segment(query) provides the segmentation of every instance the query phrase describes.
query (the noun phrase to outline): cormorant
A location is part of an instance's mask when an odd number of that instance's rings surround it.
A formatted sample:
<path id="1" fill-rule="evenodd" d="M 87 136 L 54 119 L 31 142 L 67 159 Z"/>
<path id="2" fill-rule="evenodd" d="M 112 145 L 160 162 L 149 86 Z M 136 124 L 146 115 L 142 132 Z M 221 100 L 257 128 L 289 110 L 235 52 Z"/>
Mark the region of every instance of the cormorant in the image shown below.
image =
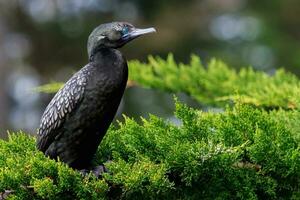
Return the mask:
<path id="1" fill-rule="evenodd" d="M 37 142 L 37 148 L 50 158 L 57 159 L 68 164 L 72 168 L 81 170 L 90 168 L 92 160 L 99 144 L 104 136 L 116 113 L 127 83 L 128 71 L 126 60 L 118 49 L 128 42 L 144 34 L 155 32 L 155 28 L 139 29 L 126 22 L 113 22 L 111 23 L 103 24 L 95 28 L 89 36 L 87 46 L 88 51 L 89 63 L 71 77 L 61 89 L 55 95 L 43 113 L 38 131 Z"/>

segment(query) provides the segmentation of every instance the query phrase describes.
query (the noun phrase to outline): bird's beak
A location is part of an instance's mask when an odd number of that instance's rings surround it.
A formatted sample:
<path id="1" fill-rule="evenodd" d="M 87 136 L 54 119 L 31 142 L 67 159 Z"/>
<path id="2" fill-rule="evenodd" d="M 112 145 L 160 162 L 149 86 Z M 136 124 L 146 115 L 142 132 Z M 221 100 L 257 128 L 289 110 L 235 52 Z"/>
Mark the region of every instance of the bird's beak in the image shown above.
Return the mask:
<path id="1" fill-rule="evenodd" d="M 145 34 L 152 33 L 156 32 L 156 29 L 152 27 L 151 28 L 141 29 L 137 29 L 139 28 L 134 29 L 130 32 L 127 34 L 122 36 L 122 39 L 127 40 L 127 41 L 130 40 L 134 39 L 140 36 Z"/>
<path id="2" fill-rule="evenodd" d="M 152 33 L 156 32 L 156 29 L 152 27 L 151 28 L 141 29 L 135 29 L 130 33 L 128 33 L 132 36 L 130 37 L 134 37 L 134 38 L 145 34 Z"/>

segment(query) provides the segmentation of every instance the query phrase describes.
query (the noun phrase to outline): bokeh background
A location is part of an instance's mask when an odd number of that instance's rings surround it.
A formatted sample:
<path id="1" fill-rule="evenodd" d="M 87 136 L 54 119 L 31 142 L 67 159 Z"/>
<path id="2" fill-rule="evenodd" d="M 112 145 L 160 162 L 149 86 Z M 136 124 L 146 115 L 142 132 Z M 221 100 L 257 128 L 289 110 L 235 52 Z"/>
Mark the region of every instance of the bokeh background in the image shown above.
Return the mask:
<path id="1" fill-rule="evenodd" d="M 33 93 L 32 88 L 53 81 L 66 81 L 70 76 L 87 62 L 86 44 L 87 38 L 92 29 L 102 23 L 113 21 L 127 21 L 139 27 L 145 27 L 154 26 L 158 30 L 158 34 L 148 35 L 139 39 L 124 47 L 122 51 L 128 59 L 138 59 L 146 62 L 147 54 L 158 55 L 164 57 L 171 51 L 174 55 L 177 61 L 188 62 L 191 53 L 200 55 L 204 63 L 213 57 L 220 58 L 235 68 L 251 66 L 258 70 L 263 70 L 271 74 L 279 67 L 285 67 L 287 71 L 300 75 L 300 4 L 299 0 L 164 0 L 156 1 L 142 0 L 0 0 L 0 137 L 5 137 L 7 130 L 22 130 L 34 134 L 38 126 L 39 120 L 45 107 L 51 99 L 52 95 Z M 146 117 L 149 112 L 163 117 L 172 119 L 173 105 L 172 96 L 161 92 L 134 87 L 127 90 L 118 114 L 119 120 L 121 113 L 137 118 L 141 116 Z M 191 104 L 195 104 L 192 100 L 186 97 L 181 97 Z"/>

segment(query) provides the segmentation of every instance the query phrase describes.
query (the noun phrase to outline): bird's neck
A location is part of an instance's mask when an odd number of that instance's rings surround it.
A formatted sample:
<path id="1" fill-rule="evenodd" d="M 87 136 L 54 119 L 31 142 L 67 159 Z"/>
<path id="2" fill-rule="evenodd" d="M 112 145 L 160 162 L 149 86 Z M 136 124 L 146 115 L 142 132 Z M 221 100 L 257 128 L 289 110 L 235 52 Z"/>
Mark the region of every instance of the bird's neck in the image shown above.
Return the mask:
<path id="1" fill-rule="evenodd" d="M 90 57 L 89 60 L 89 62 L 97 62 L 95 63 L 103 61 L 103 59 L 107 59 L 106 58 L 114 55 L 117 54 L 121 55 L 121 52 L 115 49 L 111 48 L 101 47 L 103 48 L 100 48 L 96 49 Z"/>
<path id="2" fill-rule="evenodd" d="M 122 72 L 122 74 L 124 70 L 127 71 L 127 65 L 126 60 L 119 50 L 111 48 L 101 48 L 91 56 L 90 61 L 96 68 L 102 72 L 103 72 L 107 73 L 111 71 L 114 73 Z"/>
<path id="3" fill-rule="evenodd" d="M 117 88 L 121 88 L 122 92 L 125 88 L 128 77 L 128 68 L 126 60 L 123 56 L 119 50 L 110 48 L 100 49 L 97 53 L 96 52 L 90 61 L 90 65 L 93 69 L 94 70 L 93 75 L 93 82 L 100 86 L 102 92 L 100 93 L 102 94 L 104 87 L 106 91 L 107 92 L 111 91 Z"/>

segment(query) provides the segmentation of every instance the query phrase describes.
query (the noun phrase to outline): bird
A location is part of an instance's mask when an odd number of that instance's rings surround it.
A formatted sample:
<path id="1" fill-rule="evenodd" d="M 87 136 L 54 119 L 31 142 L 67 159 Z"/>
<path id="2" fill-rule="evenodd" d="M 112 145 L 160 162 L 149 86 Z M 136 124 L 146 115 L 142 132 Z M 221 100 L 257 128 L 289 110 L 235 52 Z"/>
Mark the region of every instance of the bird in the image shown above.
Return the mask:
<path id="1" fill-rule="evenodd" d="M 126 59 L 118 49 L 134 39 L 146 34 L 156 32 L 155 27 L 140 29 L 127 22 L 112 22 L 99 25 L 93 30 L 89 36 L 87 41 L 88 63 L 72 76 L 58 92 L 54 96 L 46 108 L 41 118 L 39 127 L 37 133 L 36 145 L 38 150 L 42 151 L 45 155 L 51 158 L 65 163 L 73 169 L 82 170 L 91 168 L 93 158 L 101 141 L 114 118 L 125 90 L 128 77 L 128 68 Z"/>

